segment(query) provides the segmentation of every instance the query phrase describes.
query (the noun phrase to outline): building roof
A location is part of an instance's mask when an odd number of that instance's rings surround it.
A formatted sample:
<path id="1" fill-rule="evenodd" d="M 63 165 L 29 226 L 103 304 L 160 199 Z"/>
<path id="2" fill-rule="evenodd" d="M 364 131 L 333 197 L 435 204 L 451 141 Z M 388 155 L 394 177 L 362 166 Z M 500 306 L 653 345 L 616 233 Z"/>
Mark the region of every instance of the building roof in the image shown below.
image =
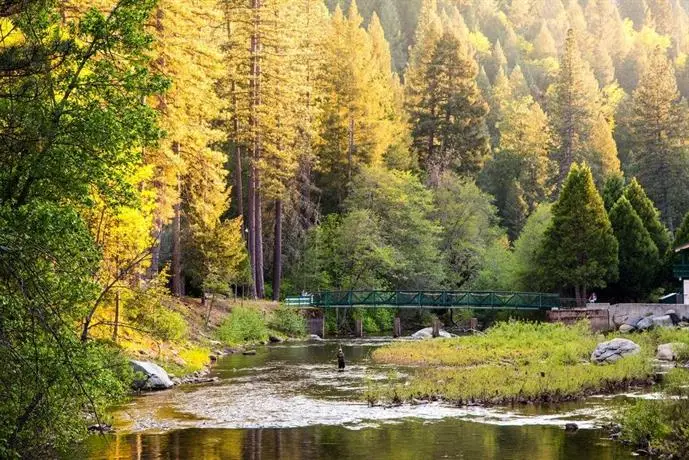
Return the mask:
<path id="1" fill-rule="evenodd" d="M 684 244 L 674 248 L 674 252 L 680 252 L 684 250 L 689 249 L 689 243 L 685 243 L 687 244 Z"/>

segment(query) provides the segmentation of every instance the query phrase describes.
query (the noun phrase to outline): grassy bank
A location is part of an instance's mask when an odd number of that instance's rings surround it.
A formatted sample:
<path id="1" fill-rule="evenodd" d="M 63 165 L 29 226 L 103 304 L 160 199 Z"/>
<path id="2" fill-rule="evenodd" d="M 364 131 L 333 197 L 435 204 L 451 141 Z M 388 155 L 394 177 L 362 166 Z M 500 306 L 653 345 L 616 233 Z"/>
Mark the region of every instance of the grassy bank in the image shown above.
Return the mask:
<path id="1" fill-rule="evenodd" d="M 395 343 L 375 351 L 372 358 L 377 362 L 412 367 L 410 381 L 404 384 L 374 385 L 369 388 L 366 397 L 371 402 L 380 400 L 397 401 L 440 398 L 459 404 L 499 404 L 519 402 L 544 402 L 569 400 L 593 393 L 613 391 L 652 381 L 652 367 L 648 359 L 655 350 L 654 340 L 641 340 L 642 354 L 619 361 L 615 364 L 602 366 L 591 364 L 589 358 L 597 343 L 605 339 L 592 333 L 585 322 L 571 327 L 558 324 L 513 322 L 497 323 L 484 334 L 443 340 Z"/>
<path id="2" fill-rule="evenodd" d="M 149 305 L 143 301 L 130 303 L 137 305 L 126 310 L 117 336 L 117 346 L 126 357 L 156 362 L 173 375 L 182 376 L 202 369 L 210 364 L 210 356 L 226 347 L 239 348 L 267 341 L 271 335 L 283 338 L 304 336 L 305 332 L 305 321 L 296 311 L 280 308 L 276 302 L 216 299 L 209 315 L 207 305 L 202 305 L 200 299 L 191 298 L 175 299 L 165 298 L 165 302 L 156 302 Z M 94 336 L 102 340 L 112 340 L 112 325 L 104 319 L 112 317 L 112 311 L 104 308 L 102 324 L 93 329 Z"/>

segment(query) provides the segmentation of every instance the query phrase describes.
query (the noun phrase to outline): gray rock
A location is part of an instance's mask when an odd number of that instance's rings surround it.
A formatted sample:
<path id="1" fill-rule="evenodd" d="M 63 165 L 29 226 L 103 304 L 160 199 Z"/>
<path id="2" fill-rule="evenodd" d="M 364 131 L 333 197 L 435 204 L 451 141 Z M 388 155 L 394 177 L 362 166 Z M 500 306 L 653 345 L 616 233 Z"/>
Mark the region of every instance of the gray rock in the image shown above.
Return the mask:
<path id="1" fill-rule="evenodd" d="M 636 328 L 641 331 L 647 330 L 653 327 L 654 326 L 654 322 L 652 318 L 653 317 L 646 317 L 642 319 L 637 323 Z"/>
<path id="2" fill-rule="evenodd" d="M 658 316 L 652 317 L 652 319 L 654 326 L 659 327 L 669 327 L 673 326 L 673 322 L 670 316 L 668 315 L 664 315 L 662 316 Z"/>
<path id="3" fill-rule="evenodd" d="M 429 327 L 420 330 L 411 335 L 412 338 L 417 339 L 428 339 L 433 338 L 432 331 L 433 333 L 433 327 Z M 439 337 L 444 338 L 451 338 L 453 335 L 443 330 L 440 330 Z"/>
<path id="4" fill-rule="evenodd" d="M 623 324 L 624 325 L 628 325 L 633 327 L 636 328 L 638 323 L 643 319 L 643 317 L 637 316 L 636 317 L 632 317 L 625 320 Z"/>
<path id="5" fill-rule="evenodd" d="M 628 324 L 624 324 L 620 326 L 619 331 L 622 333 L 629 333 L 635 330 L 636 329 L 635 326 L 633 326 Z"/>
<path id="6" fill-rule="evenodd" d="M 665 312 L 665 315 L 671 315 L 675 314 L 676 316 L 676 311 L 674 309 L 670 309 Z"/>
<path id="7" fill-rule="evenodd" d="M 308 340 L 313 341 L 323 341 L 323 340 L 320 336 L 313 334 L 311 334 L 308 338 Z"/>
<path id="8" fill-rule="evenodd" d="M 142 376 L 134 381 L 134 388 L 138 390 L 159 390 L 171 388 L 173 384 L 166 371 L 161 367 L 154 363 L 145 361 L 130 360 L 129 362 L 134 372 Z"/>
<path id="9" fill-rule="evenodd" d="M 613 363 L 622 358 L 638 354 L 640 351 L 640 347 L 632 341 L 627 339 L 617 338 L 610 341 L 599 343 L 591 356 L 591 361 L 598 364 L 609 363 Z"/>
<path id="10" fill-rule="evenodd" d="M 257 353 L 257 351 L 255 350 L 245 350 L 243 353 L 243 355 L 256 355 Z"/>
<path id="11" fill-rule="evenodd" d="M 570 432 L 574 432 L 578 431 L 579 428 L 577 424 L 575 423 L 567 423 L 565 426 L 565 431 Z"/>
<path id="12" fill-rule="evenodd" d="M 681 350 L 686 348 L 686 345 L 682 343 L 668 343 L 664 344 L 658 345 L 657 350 L 656 359 L 663 361 L 673 361 L 677 359 L 678 354 Z"/>

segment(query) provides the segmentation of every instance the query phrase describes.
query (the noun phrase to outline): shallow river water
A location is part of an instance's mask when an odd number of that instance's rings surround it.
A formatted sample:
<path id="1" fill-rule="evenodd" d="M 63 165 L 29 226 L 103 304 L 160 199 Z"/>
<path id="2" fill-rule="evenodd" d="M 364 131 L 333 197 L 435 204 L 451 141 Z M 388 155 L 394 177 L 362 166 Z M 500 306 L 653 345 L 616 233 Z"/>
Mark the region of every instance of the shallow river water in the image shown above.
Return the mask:
<path id="1" fill-rule="evenodd" d="M 482 459 L 622 459 L 633 457 L 628 449 L 607 439 L 597 427 L 609 417 L 615 402 L 612 398 L 592 398 L 581 403 L 545 408 L 457 408 L 437 403 L 391 407 L 370 407 L 359 400 L 368 385 L 393 379 L 405 380 L 405 372 L 373 364 L 369 358 L 371 351 L 387 340 L 329 341 L 314 343 L 289 343 L 259 348 L 256 356 L 232 355 L 222 359 L 214 368 L 214 375 L 221 379 L 213 384 L 181 387 L 139 397 L 114 412 L 116 435 L 92 437 L 67 457 L 75 459 L 428 459 L 443 458 Z M 343 346 L 348 363 L 346 373 L 337 373 L 335 356 L 338 345 Z M 566 433 L 563 428 L 567 422 L 576 422 L 582 429 L 575 433 Z"/>

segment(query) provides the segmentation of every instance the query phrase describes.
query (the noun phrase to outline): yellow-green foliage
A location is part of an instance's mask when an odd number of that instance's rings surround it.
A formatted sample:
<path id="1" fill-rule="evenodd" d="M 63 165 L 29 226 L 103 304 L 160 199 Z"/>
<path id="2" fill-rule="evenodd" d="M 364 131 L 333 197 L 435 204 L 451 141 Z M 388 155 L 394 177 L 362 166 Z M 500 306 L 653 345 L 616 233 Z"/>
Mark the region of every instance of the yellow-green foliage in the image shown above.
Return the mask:
<path id="1" fill-rule="evenodd" d="M 411 380 L 407 385 L 398 384 L 387 389 L 387 397 L 393 399 L 440 397 L 460 403 L 473 402 L 498 403 L 528 400 L 562 400 L 593 392 L 608 391 L 636 382 L 647 380 L 653 371 L 647 357 L 651 347 L 644 347 L 644 354 L 623 359 L 612 365 L 594 365 L 589 362 L 589 357 L 599 340 L 590 330 L 586 322 L 569 327 L 559 324 L 512 322 L 498 324 L 481 335 L 442 340 L 396 343 L 376 350 L 372 357 L 379 362 L 431 367 L 412 373 Z M 380 393 L 380 388 L 369 390 Z"/>
<path id="2" fill-rule="evenodd" d="M 202 347 L 193 347 L 181 351 L 179 356 L 183 359 L 189 372 L 193 372 L 204 368 L 210 361 L 210 350 Z"/>

